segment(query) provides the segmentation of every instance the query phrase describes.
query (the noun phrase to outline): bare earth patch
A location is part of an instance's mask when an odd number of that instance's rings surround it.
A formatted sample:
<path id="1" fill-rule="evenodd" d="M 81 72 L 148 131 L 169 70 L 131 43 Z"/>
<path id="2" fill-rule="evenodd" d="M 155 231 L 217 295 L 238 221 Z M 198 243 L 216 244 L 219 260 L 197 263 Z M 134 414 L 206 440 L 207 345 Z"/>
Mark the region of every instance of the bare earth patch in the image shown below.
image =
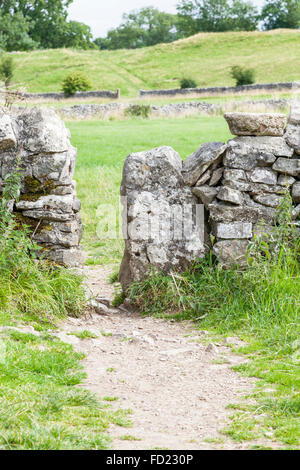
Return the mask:
<path id="1" fill-rule="evenodd" d="M 215 448 L 234 449 L 248 449 L 259 442 L 243 443 L 233 442 L 218 432 L 225 426 L 233 411 L 225 408 L 229 403 L 243 402 L 243 397 L 253 390 L 254 380 L 242 377 L 230 369 L 232 365 L 239 363 L 246 359 L 234 355 L 225 344 L 208 346 L 202 343 L 206 333 L 194 329 L 191 323 L 175 323 L 148 317 L 144 318 L 134 313 L 121 312 L 110 315 L 100 315 L 94 314 L 84 319 L 70 319 L 62 325 L 61 339 L 72 343 L 76 349 L 85 353 L 84 367 L 89 376 L 83 385 L 101 398 L 118 396 L 118 400 L 110 402 L 113 408 L 128 408 L 133 411 L 131 428 L 111 427 L 112 448 L 116 450 L 149 449 L 211 449 Z M 93 294 L 112 299 L 114 289 L 106 280 L 109 274 L 107 269 L 98 266 L 83 268 L 88 277 L 86 283 Z M 87 330 L 99 337 L 83 340 L 65 333 Z M 123 440 L 126 434 L 138 440 Z M 235 340 L 230 338 L 228 344 Z"/>

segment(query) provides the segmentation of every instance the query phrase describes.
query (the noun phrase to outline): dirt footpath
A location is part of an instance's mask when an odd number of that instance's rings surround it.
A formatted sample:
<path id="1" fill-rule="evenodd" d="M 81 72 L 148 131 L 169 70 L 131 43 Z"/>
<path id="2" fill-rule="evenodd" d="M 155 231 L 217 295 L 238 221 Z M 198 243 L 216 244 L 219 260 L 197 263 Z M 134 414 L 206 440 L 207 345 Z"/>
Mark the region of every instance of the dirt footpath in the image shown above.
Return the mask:
<path id="1" fill-rule="evenodd" d="M 131 428 L 111 426 L 112 449 L 189 449 L 245 449 L 254 445 L 233 443 L 219 432 L 225 425 L 233 411 L 225 409 L 228 404 L 238 402 L 253 389 L 253 380 L 244 378 L 231 370 L 232 365 L 239 363 L 246 359 L 234 355 L 226 345 L 203 344 L 203 339 L 207 338 L 206 332 L 196 331 L 191 324 L 175 323 L 153 318 L 141 318 L 138 314 L 119 312 L 114 314 L 104 315 L 93 314 L 85 319 L 70 319 L 63 326 L 62 339 L 73 344 L 76 349 L 85 353 L 84 367 L 88 375 L 85 386 L 100 397 L 118 397 L 118 401 L 110 402 L 114 408 L 132 409 L 131 419 L 133 424 Z M 106 281 L 109 274 L 108 270 L 98 267 L 85 268 L 88 287 L 95 295 L 112 299 L 114 292 L 113 287 Z M 99 338 L 81 340 L 74 336 L 66 335 L 72 331 L 80 331 L 85 329 L 95 333 Z M 138 440 L 121 440 L 123 435 L 129 435 Z"/>

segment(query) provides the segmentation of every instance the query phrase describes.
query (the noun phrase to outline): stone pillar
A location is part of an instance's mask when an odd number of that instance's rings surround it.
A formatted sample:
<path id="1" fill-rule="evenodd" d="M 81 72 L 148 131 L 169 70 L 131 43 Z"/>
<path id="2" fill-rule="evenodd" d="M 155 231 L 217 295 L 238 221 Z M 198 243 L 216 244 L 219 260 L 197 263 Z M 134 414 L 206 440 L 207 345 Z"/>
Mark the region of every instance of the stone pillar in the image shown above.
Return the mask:
<path id="1" fill-rule="evenodd" d="M 76 195 L 76 184 L 73 180 L 77 151 L 70 143 L 70 134 L 61 120 L 53 110 L 43 108 L 25 109 L 16 115 L 1 112 L 0 117 L 0 194 L 5 184 L 5 178 L 14 168 L 19 157 L 21 161 L 22 185 L 19 201 L 14 203 L 13 209 L 20 227 L 23 223 L 31 228 L 33 233 L 33 239 L 42 249 L 38 254 L 59 264 L 70 266 L 81 265 L 83 258 L 80 243 L 82 232 L 82 223 L 79 215 L 80 203 Z"/>

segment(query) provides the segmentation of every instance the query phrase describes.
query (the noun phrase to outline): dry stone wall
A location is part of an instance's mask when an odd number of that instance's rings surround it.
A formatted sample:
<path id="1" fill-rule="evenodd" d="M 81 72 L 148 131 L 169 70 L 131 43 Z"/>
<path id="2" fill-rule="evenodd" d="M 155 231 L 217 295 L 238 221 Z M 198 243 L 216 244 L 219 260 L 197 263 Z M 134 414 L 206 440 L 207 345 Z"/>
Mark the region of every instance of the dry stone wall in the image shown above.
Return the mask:
<path id="1" fill-rule="evenodd" d="M 132 281 L 141 279 L 152 266 L 167 272 L 183 269 L 203 256 L 211 248 L 221 264 L 228 266 L 233 263 L 243 263 L 248 245 L 255 235 L 262 234 L 275 224 L 276 210 L 282 199 L 284 191 L 288 188 L 291 194 L 294 206 L 293 215 L 296 224 L 300 216 L 300 108 L 293 108 L 286 124 L 286 115 L 277 114 L 227 113 L 225 117 L 234 136 L 228 143 L 218 142 L 204 144 L 183 162 L 173 149 L 164 147 L 130 155 L 125 162 L 121 195 L 127 199 L 124 208 L 124 226 L 128 230 L 124 257 L 119 278 L 125 291 Z M 203 222 L 178 241 L 174 235 L 176 229 L 185 219 L 177 206 L 204 206 Z M 161 238 L 158 243 L 146 237 L 148 227 L 155 212 L 166 227 L 171 214 L 168 208 L 175 204 L 180 217 L 176 219 L 172 212 L 173 234 Z M 138 227 L 138 232 L 132 231 L 130 227 Z M 157 205 L 151 206 L 154 198 Z M 214 239 L 213 247 L 209 242 Z"/>
<path id="2" fill-rule="evenodd" d="M 0 110 L 0 198 L 5 184 L 5 179 L 15 168 L 18 160 L 20 160 L 20 170 L 22 174 L 22 182 L 19 201 L 12 201 L 11 206 L 19 224 L 24 224 L 32 228 L 33 240 L 43 248 L 40 252 L 43 256 L 60 264 L 71 266 L 79 265 L 83 259 L 80 247 L 80 241 L 82 233 L 82 223 L 79 215 L 80 203 L 76 195 L 76 185 L 73 177 L 75 166 L 77 151 L 70 143 L 70 135 L 64 124 L 52 109 L 35 108 L 24 110 L 16 114 L 10 114 Z"/>

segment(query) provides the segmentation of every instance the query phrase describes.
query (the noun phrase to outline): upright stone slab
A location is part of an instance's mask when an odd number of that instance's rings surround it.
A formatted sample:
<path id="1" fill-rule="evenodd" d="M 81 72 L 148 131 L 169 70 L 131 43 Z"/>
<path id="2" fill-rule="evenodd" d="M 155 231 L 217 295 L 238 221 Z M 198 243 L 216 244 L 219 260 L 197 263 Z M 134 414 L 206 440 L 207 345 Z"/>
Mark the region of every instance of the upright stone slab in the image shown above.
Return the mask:
<path id="1" fill-rule="evenodd" d="M 182 161 L 179 155 L 170 147 L 161 147 L 149 151 L 131 154 L 125 161 L 121 191 L 124 207 L 124 222 L 125 252 L 119 275 L 119 279 L 125 291 L 133 281 L 142 279 L 152 266 L 164 272 L 183 270 L 205 254 L 203 221 L 202 214 L 202 206 L 198 207 L 200 218 L 196 218 L 197 200 L 189 187 L 185 186 L 182 174 Z"/>

